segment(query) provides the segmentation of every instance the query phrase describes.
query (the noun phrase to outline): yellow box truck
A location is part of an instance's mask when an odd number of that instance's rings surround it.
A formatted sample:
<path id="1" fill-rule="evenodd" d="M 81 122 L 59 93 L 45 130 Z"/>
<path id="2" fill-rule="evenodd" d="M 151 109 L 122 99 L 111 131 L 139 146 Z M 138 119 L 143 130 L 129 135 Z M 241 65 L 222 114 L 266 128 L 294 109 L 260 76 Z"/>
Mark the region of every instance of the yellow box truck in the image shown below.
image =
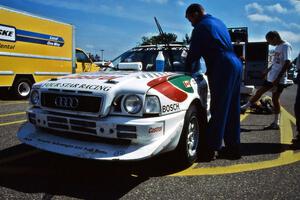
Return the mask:
<path id="1" fill-rule="evenodd" d="M 74 26 L 70 24 L 64 23 L 23 12 L 0 6 L 0 88 L 6 87 L 12 91 L 17 98 L 26 98 L 29 94 L 33 83 L 59 76 L 75 73 L 91 71 L 98 71 L 99 67 L 93 63 L 85 53 L 80 49 L 75 49 L 75 39 Z"/>

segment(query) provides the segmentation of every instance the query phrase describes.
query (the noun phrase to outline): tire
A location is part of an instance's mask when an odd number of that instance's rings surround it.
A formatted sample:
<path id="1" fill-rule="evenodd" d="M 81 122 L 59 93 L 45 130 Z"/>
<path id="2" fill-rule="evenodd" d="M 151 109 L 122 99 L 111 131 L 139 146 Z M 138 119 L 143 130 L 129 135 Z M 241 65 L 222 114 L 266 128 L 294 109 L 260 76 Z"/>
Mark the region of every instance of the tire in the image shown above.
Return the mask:
<path id="1" fill-rule="evenodd" d="M 191 105 L 187 112 L 186 112 L 183 129 L 181 135 L 176 151 L 175 156 L 180 159 L 180 165 L 185 166 L 189 166 L 194 163 L 197 159 L 197 157 L 199 146 L 201 142 L 199 141 L 203 138 L 200 134 L 201 132 L 204 136 L 204 134 L 202 131 L 204 126 L 202 126 L 207 122 L 204 121 L 199 121 L 202 120 L 201 114 L 197 112 L 197 109 L 195 105 Z M 203 122 L 203 125 L 199 123 Z"/>
<path id="2" fill-rule="evenodd" d="M 8 87 L 0 87 L 0 99 L 3 100 L 10 99 L 8 98 L 9 96 Z"/>
<path id="3" fill-rule="evenodd" d="M 13 85 L 12 90 L 14 96 L 18 99 L 25 99 L 29 97 L 31 91 L 32 83 L 30 79 L 26 78 L 18 78 L 20 79 L 16 79 Z"/>

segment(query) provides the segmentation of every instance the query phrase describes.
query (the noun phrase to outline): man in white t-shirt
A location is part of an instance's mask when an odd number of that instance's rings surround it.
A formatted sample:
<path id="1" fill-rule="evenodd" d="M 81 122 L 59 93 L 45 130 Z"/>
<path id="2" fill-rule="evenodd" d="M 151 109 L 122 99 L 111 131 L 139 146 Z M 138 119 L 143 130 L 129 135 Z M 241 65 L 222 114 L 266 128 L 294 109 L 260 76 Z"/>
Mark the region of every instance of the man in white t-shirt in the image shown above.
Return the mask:
<path id="1" fill-rule="evenodd" d="M 273 46 L 276 46 L 275 51 L 274 58 L 270 67 L 267 72 L 267 77 L 262 87 L 258 89 L 254 96 L 251 97 L 249 101 L 241 107 L 241 113 L 243 113 L 252 105 L 258 100 L 259 100 L 262 95 L 269 90 L 272 89 L 272 100 L 274 108 L 274 112 L 275 116 L 274 121 L 268 126 L 264 128 L 265 130 L 270 129 L 279 130 L 280 114 L 280 104 L 279 99 L 282 92 L 285 87 L 285 85 L 287 78 L 287 71 L 290 66 L 291 62 L 291 53 L 292 49 L 290 44 L 282 39 L 277 31 L 271 31 L 266 34 L 266 39 L 269 44 Z"/>
<path id="2" fill-rule="evenodd" d="M 300 144 L 300 52 L 297 58 L 296 63 L 298 74 L 296 80 L 297 85 L 298 83 L 296 98 L 294 107 L 294 111 L 296 119 L 297 133 L 298 131 L 298 133 L 292 141 L 293 144 Z"/>

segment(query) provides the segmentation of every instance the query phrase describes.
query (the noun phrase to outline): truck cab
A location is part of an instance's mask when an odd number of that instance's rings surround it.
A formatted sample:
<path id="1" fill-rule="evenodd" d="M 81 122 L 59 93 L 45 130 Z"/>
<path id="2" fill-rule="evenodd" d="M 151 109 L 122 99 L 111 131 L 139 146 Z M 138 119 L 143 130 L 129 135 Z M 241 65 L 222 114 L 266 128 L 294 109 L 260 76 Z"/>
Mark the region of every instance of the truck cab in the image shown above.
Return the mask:
<path id="1" fill-rule="evenodd" d="M 94 63 L 82 49 L 78 48 L 76 48 L 76 56 L 75 71 L 76 73 L 87 72 L 95 72 L 100 70 L 99 66 Z"/>

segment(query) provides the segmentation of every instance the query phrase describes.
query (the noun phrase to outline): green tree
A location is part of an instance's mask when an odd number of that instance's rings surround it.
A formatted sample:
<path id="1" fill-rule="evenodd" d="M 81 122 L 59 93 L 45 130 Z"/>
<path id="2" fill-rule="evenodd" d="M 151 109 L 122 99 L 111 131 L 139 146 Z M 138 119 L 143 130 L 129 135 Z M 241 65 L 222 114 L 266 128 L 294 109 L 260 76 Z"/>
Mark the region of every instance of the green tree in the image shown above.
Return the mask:
<path id="1" fill-rule="evenodd" d="M 184 38 L 183 39 L 183 44 L 187 45 L 188 44 L 189 44 L 191 39 L 189 35 L 186 33 Z"/>
<path id="2" fill-rule="evenodd" d="M 142 39 L 141 45 L 153 45 L 169 43 L 176 42 L 177 38 L 177 35 L 173 33 L 163 33 L 165 34 L 156 35 L 158 36 L 153 36 L 149 37 L 143 36 Z"/>

